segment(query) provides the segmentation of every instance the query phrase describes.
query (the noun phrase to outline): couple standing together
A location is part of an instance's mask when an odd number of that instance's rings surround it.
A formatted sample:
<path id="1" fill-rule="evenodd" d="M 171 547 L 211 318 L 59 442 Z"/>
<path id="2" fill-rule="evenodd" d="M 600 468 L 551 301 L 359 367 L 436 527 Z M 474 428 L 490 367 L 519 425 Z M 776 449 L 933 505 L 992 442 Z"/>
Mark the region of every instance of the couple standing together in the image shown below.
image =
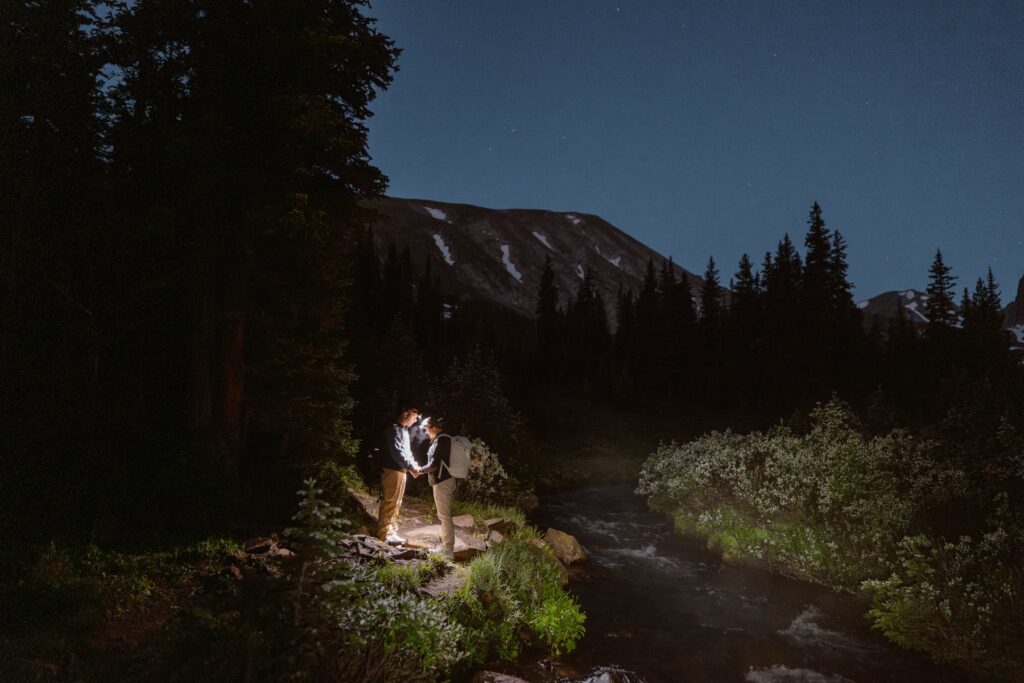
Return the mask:
<path id="1" fill-rule="evenodd" d="M 430 439 L 426 465 L 419 466 L 412 454 L 409 429 L 419 417 L 420 411 L 412 406 L 401 409 L 396 422 L 388 428 L 382 451 L 381 483 L 382 493 L 378 516 L 378 538 L 392 545 L 403 545 L 407 540 L 398 534 L 397 521 L 404 495 L 408 472 L 417 478 L 425 473 L 432 488 L 437 513 L 442 529 L 442 544 L 429 550 L 450 558 L 454 557 L 455 534 L 451 508 L 457 481 L 450 473 L 451 437 L 444 433 L 444 419 L 439 417 L 425 417 L 420 424 Z"/>

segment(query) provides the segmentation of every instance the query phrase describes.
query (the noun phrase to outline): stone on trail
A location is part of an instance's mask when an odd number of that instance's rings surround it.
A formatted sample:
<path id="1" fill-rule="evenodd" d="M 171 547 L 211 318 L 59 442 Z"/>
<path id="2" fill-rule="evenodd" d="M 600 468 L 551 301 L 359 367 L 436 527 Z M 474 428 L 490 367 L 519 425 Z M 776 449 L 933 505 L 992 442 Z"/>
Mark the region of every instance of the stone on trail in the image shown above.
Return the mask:
<path id="1" fill-rule="evenodd" d="M 498 532 L 507 533 L 513 524 L 510 519 L 498 517 L 500 518 L 491 518 L 484 521 L 484 526 L 491 530 Z"/>
<path id="2" fill-rule="evenodd" d="M 475 525 L 475 520 L 472 515 L 467 514 L 453 517 L 453 522 L 456 527 L 461 528 L 473 528 Z"/>
<path id="3" fill-rule="evenodd" d="M 504 537 L 499 531 L 491 529 L 486 535 L 485 540 L 488 544 L 499 544 L 504 541 Z"/>
<path id="4" fill-rule="evenodd" d="M 544 535 L 543 539 L 553 550 L 557 558 L 565 565 L 570 565 L 577 562 L 581 562 L 587 560 L 587 554 L 585 550 L 574 536 L 553 528 L 548 528 Z"/>
<path id="5" fill-rule="evenodd" d="M 486 543 L 472 536 L 462 537 L 457 536 L 454 551 L 454 558 L 458 560 L 466 560 L 483 553 L 488 549 Z"/>
<path id="6" fill-rule="evenodd" d="M 467 572 L 456 569 L 432 580 L 426 585 L 420 589 L 420 592 L 435 598 L 439 598 L 456 593 L 466 580 Z"/>
<path id="7" fill-rule="evenodd" d="M 400 532 L 406 537 L 409 546 L 422 549 L 428 549 L 441 543 L 442 533 L 440 524 L 420 527 L 412 529 L 404 529 Z M 456 534 L 454 553 L 455 559 L 461 560 L 468 559 L 478 554 L 485 552 L 487 547 L 483 541 L 471 536 Z"/>

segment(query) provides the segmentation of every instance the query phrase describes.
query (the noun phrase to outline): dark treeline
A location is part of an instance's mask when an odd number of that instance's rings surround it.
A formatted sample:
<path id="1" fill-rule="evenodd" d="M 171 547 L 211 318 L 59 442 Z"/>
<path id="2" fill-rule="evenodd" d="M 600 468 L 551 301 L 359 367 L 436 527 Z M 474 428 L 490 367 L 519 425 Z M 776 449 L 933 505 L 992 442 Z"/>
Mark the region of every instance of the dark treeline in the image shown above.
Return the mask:
<path id="1" fill-rule="evenodd" d="M 1000 294 L 990 272 L 964 293 L 957 309 L 954 277 L 939 251 L 928 274 L 929 324 L 925 327 L 910 322 L 901 307 L 894 318 L 864 320 L 853 299 L 843 234 L 827 227 L 818 203 L 811 206 L 802 254 L 787 234 L 756 268 L 748 254 L 742 255 L 728 284 L 723 286 L 719 266 L 710 258 L 699 289 L 677 276 L 672 262 L 649 263 L 641 291 L 620 291 L 615 306 L 617 325 L 611 329 L 601 298 L 589 274 L 561 308 L 548 261 L 537 297 L 537 381 L 540 388 L 562 387 L 625 401 L 666 400 L 713 410 L 740 410 L 777 416 L 805 410 L 835 393 L 861 407 L 875 406 L 916 425 L 941 420 L 949 410 L 1016 416 L 1022 395 L 1020 363 L 1011 350 L 1009 334 L 1001 329 Z"/>
<path id="2" fill-rule="evenodd" d="M 3 416 L 0 474 L 0 524 L 5 538 L 46 539 L 51 533 L 98 540 L 141 537 L 153 530 L 198 528 L 226 519 L 273 506 L 256 495 L 284 472 L 354 450 L 350 417 L 353 366 L 345 356 L 345 320 L 353 249 L 371 222 L 359 201 L 382 193 L 387 179 L 368 160 L 364 122 L 376 92 L 390 84 L 398 51 L 362 12 L 362 2 L 329 0 L 296 3 L 172 2 L 99 3 L 71 0 L 58 2 L 4 2 L 0 22 L 0 184 Z M 291 508 L 296 486 L 287 486 Z"/>

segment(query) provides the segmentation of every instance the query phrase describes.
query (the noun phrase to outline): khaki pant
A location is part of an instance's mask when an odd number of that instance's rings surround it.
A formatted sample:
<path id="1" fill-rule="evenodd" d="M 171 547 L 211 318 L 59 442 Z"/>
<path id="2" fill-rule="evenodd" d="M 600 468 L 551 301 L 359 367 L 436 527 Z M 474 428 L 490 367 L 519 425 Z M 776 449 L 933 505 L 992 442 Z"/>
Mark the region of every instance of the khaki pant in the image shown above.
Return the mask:
<path id="1" fill-rule="evenodd" d="M 397 533 L 398 529 L 396 523 L 403 500 L 406 483 L 406 472 L 399 470 L 383 469 L 381 475 L 382 498 L 380 503 L 378 515 L 378 538 L 384 541 L 389 533 Z"/>
<path id="2" fill-rule="evenodd" d="M 452 516 L 452 503 L 458 479 L 450 478 L 433 486 L 433 494 L 438 517 L 442 528 L 442 541 L 444 549 L 450 552 L 454 552 L 455 539 L 454 526 Z"/>

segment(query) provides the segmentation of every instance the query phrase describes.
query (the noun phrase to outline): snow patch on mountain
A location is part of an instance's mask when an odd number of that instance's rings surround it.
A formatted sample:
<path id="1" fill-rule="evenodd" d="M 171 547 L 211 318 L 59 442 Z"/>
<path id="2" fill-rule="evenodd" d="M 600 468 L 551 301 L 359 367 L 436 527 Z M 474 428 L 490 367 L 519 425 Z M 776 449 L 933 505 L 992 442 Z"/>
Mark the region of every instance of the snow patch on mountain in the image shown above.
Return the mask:
<path id="1" fill-rule="evenodd" d="M 870 303 L 869 301 L 863 301 L 858 303 L 857 304 L 857 308 L 862 310 L 868 307 Z"/>
<path id="2" fill-rule="evenodd" d="M 455 262 L 451 254 L 451 251 L 447 244 L 439 233 L 435 233 L 433 236 L 433 240 L 441 253 L 444 260 L 449 266 L 453 266 Z"/>
<path id="3" fill-rule="evenodd" d="M 1018 344 L 1024 345 L 1024 324 L 1019 324 L 1009 328 L 1009 330 L 1015 337 Z"/>
<path id="4" fill-rule="evenodd" d="M 579 217 L 574 214 L 566 214 L 566 218 L 574 225 L 580 225 L 583 221 Z"/>
<path id="5" fill-rule="evenodd" d="M 594 244 L 593 247 L 597 254 L 603 258 L 616 267 L 621 269 L 621 256 L 615 257 L 614 259 L 610 257 L 603 253 L 598 245 Z"/>
<path id="6" fill-rule="evenodd" d="M 899 294 L 909 300 L 914 300 L 916 293 L 912 290 L 907 290 Z"/>
<path id="7" fill-rule="evenodd" d="M 501 245 L 502 257 L 502 261 L 506 269 L 518 282 L 522 282 L 523 277 L 514 263 L 512 262 L 510 254 L 510 247 L 506 244 Z"/>
<path id="8" fill-rule="evenodd" d="M 905 306 L 905 310 L 910 312 L 916 315 L 920 320 L 920 322 L 929 322 L 929 318 L 917 309 L 917 302 L 913 301 Z"/>
<path id="9" fill-rule="evenodd" d="M 583 266 L 577 263 L 575 271 L 577 275 L 581 280 L 585 278 L 585 272 Z"/>
<path id="10" fill-rule="evenodd" d="M 436 208 L 427 206 L 423 206 L 429 215 L 439 221 L 451 222 L 448 218 L 446 212 Z"/>
<path id="11" fill-rule="evenodd" d="M 548 250 L 555 251 L 548 241 L 547 237 L 539 232 L 533 231 L 532 233 L 534 237 L 544 245 Z"/>

